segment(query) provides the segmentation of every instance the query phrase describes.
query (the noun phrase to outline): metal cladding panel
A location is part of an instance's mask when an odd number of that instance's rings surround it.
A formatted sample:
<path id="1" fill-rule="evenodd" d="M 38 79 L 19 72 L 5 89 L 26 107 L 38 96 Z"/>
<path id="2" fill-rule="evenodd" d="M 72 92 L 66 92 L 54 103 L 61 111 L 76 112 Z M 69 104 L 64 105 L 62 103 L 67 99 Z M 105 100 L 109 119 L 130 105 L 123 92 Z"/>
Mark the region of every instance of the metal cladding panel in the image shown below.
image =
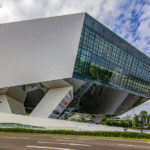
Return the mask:
<path id="1" fill-rule="evenodd" d="M 72 78 L 73 70 L 78 48 L 82 27 L 85 14 L 83 13 L 76 14 L 63 16 L 31 20 L 19 22 L 4 24 L 0 24 L 0 72 L 1 70 L 0 79 L 0 88 L 18 85 L 20 85 L 38 82 L 54 80 L 65 78 Z"/>

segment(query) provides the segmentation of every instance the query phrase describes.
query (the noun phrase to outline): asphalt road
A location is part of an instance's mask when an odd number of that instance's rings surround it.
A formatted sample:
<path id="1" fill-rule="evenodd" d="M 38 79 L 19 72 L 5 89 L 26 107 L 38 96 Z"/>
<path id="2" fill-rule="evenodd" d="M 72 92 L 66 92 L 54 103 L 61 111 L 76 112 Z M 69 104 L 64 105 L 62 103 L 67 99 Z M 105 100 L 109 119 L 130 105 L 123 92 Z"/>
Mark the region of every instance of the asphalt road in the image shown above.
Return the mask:
<path id="1" fill-rule="evenodd" d="M 103 138 L 87 137 L 75 136 L 71 136 L 43 135 L 19 134 L 15 134 L 1 133 L 0 136 L 0 150 L 145 150 L 149 149 L 150 150 L 150 142 L 146 141 L 134 140 L 125 140 L 109 138 Z"/>

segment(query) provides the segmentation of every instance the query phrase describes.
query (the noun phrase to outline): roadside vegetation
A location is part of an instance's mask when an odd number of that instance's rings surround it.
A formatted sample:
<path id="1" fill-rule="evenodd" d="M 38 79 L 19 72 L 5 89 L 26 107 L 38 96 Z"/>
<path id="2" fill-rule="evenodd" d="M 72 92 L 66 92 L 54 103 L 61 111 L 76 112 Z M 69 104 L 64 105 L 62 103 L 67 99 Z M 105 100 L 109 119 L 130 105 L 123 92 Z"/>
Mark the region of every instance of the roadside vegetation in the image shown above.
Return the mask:
<path id="1" fill-rule="evenodd" d="M 134 119 L 133 117 L 133 126 L 137 128 L 140 128 L 141 125 L 141 123 L 144 128 L 150 128 L 150 115 L 147 115 L 149 114 L 145 111 L 140 111 L 142 112 L 138 115 L 135 115 Z"/>
<path id="2" fill-rule="evenodd" d="M 116 120 L 112 117 L 105 117 L 105 118 L 100 124 L 111 126 L 124 127 L 132 127 L 133 125 L 132 121 L 130 120 Z"/>
<path id="3" fill-rule="evenodd" d="M 101 124 L 110 126 L 114 126 L 128 128 L 137 128 L 137 129 L 141 128 L 142 125 L 142 128 L 149 129 L 150 127 L 150 115 L 147 115 L 149 114 L 145 111 L 141 111 L 139 115 L 135 115 L 131 121 L 131 119 L 129 120 L 122 120 L 118 117 L 109 116 L 105 116 L 103 120 L 99 123 Z"/>
<path id="4" fill-rule="evenodd" d="M 150 140 L 150 134 L 143 133 L 129 132 L 116 132 L 100 131 L 81 131 L 65 130 L 43 130 L 31 129 L 15 128 L 0 128 L 0 132 L 15 133 L 22 133 L 39 134 L 49 134 L 66 135 L 70 135 L 83 136 L 87 136 L 104 137 L 115 137 L 124 138 L 141 139 L 146 139 Z"/>

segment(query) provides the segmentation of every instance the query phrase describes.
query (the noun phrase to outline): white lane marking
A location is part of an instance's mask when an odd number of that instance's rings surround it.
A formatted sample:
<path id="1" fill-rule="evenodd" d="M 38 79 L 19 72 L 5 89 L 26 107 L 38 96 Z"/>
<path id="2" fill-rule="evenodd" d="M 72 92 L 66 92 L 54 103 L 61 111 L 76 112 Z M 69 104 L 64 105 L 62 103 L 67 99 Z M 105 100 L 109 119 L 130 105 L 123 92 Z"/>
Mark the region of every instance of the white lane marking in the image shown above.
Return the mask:
<path id="1" fill-rule="evenodd" d="M 44 143 L 57 144 L 69 144 L 67 143 L 60 143 L 47 141 L 39 141 L 36 143 L 43 143 L 44 145 Z"/>
<path id="2" fill-rule="evenodd" d="M 74 146 L 86 146 L 87 147 L 92 145 L 83 144 L 75 143 L 60 143 L 56 142 L 44 141 L 38 141 L 38 143 L 44 143 L 57 144 L 67 145 Z"/>
<path id="3" fill-rule="evenodd" d="M 73 138 L 62 138 L 66 140 L 71 140 Z"/>
<path id="4" fill-rule="evenodd" d="M 116 144 L 122 146 L 127 146 L 125 147 L 129 146 L 128 147 L 141 148 L 150 149 L 150 147 L 148 146 L 141 146 L 133 145 L 121 144 Z"/>
<path id="5" fill-rule="evenodd" d="M 52 137 L 50 138 L 58 139 L 71 140 L 73 138 L 65 138 L 61 137 L 63 138 L 59 137 Z"/>
<path id="6" fill-rule="evenodd" d="M 83 140 L 83 141 L 87 140 L 91 140 L 89 141 L 94 140 L 93 138 L 91 139 L 82 138 L 78 138 L 78 140 Z"/>
<path id="7" fill-rule="evenodd" d="M 63 141 L 67 142 L 68 141 L 72 141 L 72 139 L 67 139 L 69 140 L 63 139 L 57 139 L 54 141 L 61 141 L 59 142 Z"/>
<path id="8" fill-rule="evenodd" d="M 123 140 L 123 139 L 108 139 L 108 138 L 105 138 L 105 139 L 104 138 L 93 138 L 88 140 L 104 140 L 104 141 L 116 141 L 116 142 L 149 143 L 147 141 L 140 141 L 140 140 L 138 141 L 138 140 L 129 140 L 127 139 L 127 140 Z M 80 140 L 84 140 L 84 138 Z M 86 139 L 87 141 L 88 139 Z M 149 142 L 150 143 L 150 142 Z"/>
<path id="9" fill-rule="evenodd" d="M 40 146 L 28 145 L 25 147 L 30 148 L 42 149 L 46 149 L 59 150 L 76 150 L 74 149 L 63 148 L 57 147 L 52 147 Z"/>
<path id="10" fill-rule="evenodd" d="M 5 136 L 1 138 L 10 139 L 25 139 L 26 140 L 30 138 L 26 137 L 11 137 Z"/>
<path id="11" fill-rule="evenodd" d="M 83 144 L 71 143 L 68 145 L 77 146 L 90 146 L 92 145 Z"/>
<path id="12" fill-rule="evenodd" d="M 150 144 L 150 142 L 146 142 L 149 144 Z"/>

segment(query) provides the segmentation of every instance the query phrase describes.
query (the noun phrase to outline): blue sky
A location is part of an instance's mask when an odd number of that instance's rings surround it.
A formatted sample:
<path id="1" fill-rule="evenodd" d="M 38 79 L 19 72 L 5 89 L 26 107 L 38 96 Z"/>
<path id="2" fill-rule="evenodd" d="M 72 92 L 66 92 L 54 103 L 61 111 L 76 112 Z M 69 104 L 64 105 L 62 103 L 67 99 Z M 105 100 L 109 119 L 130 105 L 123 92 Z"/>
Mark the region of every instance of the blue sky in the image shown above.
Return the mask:
<path id="1" fill-rule="evenodd" d="M 91 15 L 96 18 L 102 23 L 109 27 L 112 30 L 118 34 L 123 38 L 147 55 L 150 56 L 150 0 L 0 0 L 0 23 L 17 21 L 21 20 L 37 18 L 52 16 L 65 14 L 79 12 L 87 12 Z M 150 112 L 150 102 L 146 102 L 148 103 L 142 105 L 138 108 L 136 108 L 137 113 L 142 109 L 146 109 Z"/>

